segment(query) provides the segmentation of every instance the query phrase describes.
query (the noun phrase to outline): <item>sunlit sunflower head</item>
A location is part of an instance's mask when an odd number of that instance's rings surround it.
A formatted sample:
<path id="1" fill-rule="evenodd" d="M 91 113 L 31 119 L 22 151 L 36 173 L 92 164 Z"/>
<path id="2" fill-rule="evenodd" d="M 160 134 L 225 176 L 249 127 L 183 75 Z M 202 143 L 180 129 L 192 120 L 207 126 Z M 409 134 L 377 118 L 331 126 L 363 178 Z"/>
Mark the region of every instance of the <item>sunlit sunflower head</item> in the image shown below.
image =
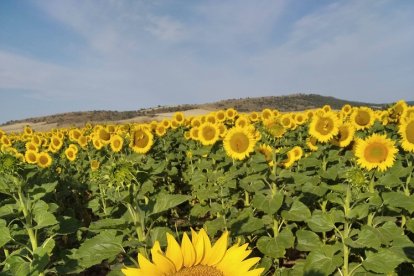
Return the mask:
<path id="1" fill-rule="evenodd" d="M 37 162 L 38 166 L 42 168 L 46 168 L 49 167 L 52 163 L 52 157 L 46 152 L 40 152 L 37 156 Z"/>
<path id="2" fill-rule="evenodd" d="M 250 153 L 254 152 L 254 147 L 257 141 L 251 131 L 247 128 L 234 127 L 228 131 L 225 137 L 223 142 L 224 148 L 228 156 L 234 159 L 242 160 L 248 157 Z"/>
<path id="3" fill-rule="evenodd" d="M 223 110 L 219 110 L 214 113 L 217 121 L 220 122 L 224 122 L 226 119 L 226 112 Z"/>
<path id="4" fill-rule="evenodd" d="M 216 117 L 214 113 L 210 113 L 206 115 L 205 118 L 205 122 L 208 122 L 212 124 L 216 124 L 217 122 L 217 121 Z"/>
<path id="5" fill-rule="evenodd" d="M 332 110 L 332 109 L 330 105 L 324 105 L 321 109 L 326 113 L 333 111 Z"/>
<path id="6" fill-rule="evenodd" d="M 399 125 L 399 131 L 398 131 L 401 137 L 401 145 L 404 150 L 408 152 L 414 152 L 414 117 L 407 119 Z"/>
<path id="7" fill-rule="evenodd" d="M 30 141 L 38 146 L 40 146 L 42 144 L 42 140 L 41 136 L 37 135 L 33 135 Z"/>
<path id="8" fill-rule="evenodd" d="M 317 146 L 318 140 L 314 137 L 310 136 L 306 138 L 306 144 L 308 148 L 312 151 L 317 151 L 318 149 L 318 144 Z"/>
<path id="9" fill-rule="evenodd" d="M 380 171 L 385 171 L 394 164 L 396 154 L 398 151 L 395 145 L 394 141 L 386 137 L 386 135 L 374 134 L 363 140 L 359 140 L 356 146 L 355 155 L 357 158 L 357 163 L 363 168 L 368 170 L 377 169 Z"/>
<path id="10" fill-rule="evenodd" d="M 190 140 L 191 138 L 191 136 L 190 131 L 185 131 L 184 133 L 184 137 L 186 140 Z"/>
<path id="11" fill-rule="evenodd" d="M 302 158 L 303 154 L 303 150 L 300 146 L 296 146 L 292 148 L 291 151 L 293 152 L 295 161 L 296 161 Z"/>
<path id="12" fill-rule="evenodd" d="M 286 128 L 281 124 L 279 120 L 275 119 L 271 119 L 269 120 L 265 120 L 264 119 L 263 124 L 265 127 L 267 132 L 268 132 L 273 136 L 276 138 L 281 138 L 286 132 Z"/>
<path id="13" fill-rule="evenodd" d="M 91 162 L 90 160 L 90 165 L 91 171 L 96 171 L 98 170 L 100 166 L 100 162 L 97 160 L 92 160 Z"/>
<path id="14" fill-rule="evenodd" d="M 76 159 L 77 155 L 77 150 L 76 150 L 72 147 L 68 147 L 64 152 L 67 159 L 72 162 Z"/>
<path id="15" fill-rule="evenodd" d="M 39 154 L 35 151 L 31 150 L 27 150 L 25 153 L 25 161 L 30 164 L 36 164 L 37 160 L 37 155 Z"/>
<path id="16" fill-rule="evenodd" d="M 213 246 L 205 231 L 202 228 L 198 233 L 193 230 L 191 240 L 185 232 L 180 245 L 172 235 L 167 232 L 167 249 L 163 252 L 158 241 L 155 242 L 151 250 L 152 262 L 139 252 L 138 257 L 139 268 L 125 268 L 121 271 L 127 276 L 153 276 L 157 275 L 162 276 L 226 276 L 241 275 L 258 276 L 263 272 L 263 268 L 250 269 L 260 261 L 260 257 L 247 258 L 251 251 L 247 249 L 248 244 L 240 245 L 236 244 L 227 249 L 228 237 L 228 231 L 224 232 Z"/>
<path id="17" fill-rule="evenodd" d="M 111 137 L 110 146 L 111 150 L 116 153 L 117 152 L 121 151 L 123 144 L 124 141 L 122 137 L 116 134 Z"/>
<path id="18" fill-rule="evenodd" d="M 161 137 L 165 135 L 167 131 L 163 124 L 158 124 L 156 128 L 155 127 L 155 132 L 157 136 Z"/>
<path id="19" fill-rule="evenodd" d="M 259 121 L 260 117 L 259 113 L 254 111 L 255 112 L 252 112 L 248 114 L 248 117 L 251 123 L 252 121 L 253 123 Z"/>
<path id="20" fill-rule="evenodd" d="M 350 116 L 350 121 L 354 126 L 356 130 L 361 130 L 370 128 L 374 123 L 375 119 L 375 115 L 373 110 L 371 108 L 367 107 L 357 107 L 359 108 L 355 108 Z"/>
<path id="21" fill-rule="evenodd" d="M 263 109 L 261 113 L 261 116 L 262 120 L 269 120 L 273 118 L 274 117 L 273 114 L 272 110 L 268 108 L 264 109 Z"/>
<path id="22" fill-rule="evenodd" d="M 240 115 L 235 122 L 235 126 L 241 127 L 244 128 L 242 127 L 247 127 L 249 124 L 250 126 L 249 119 L 248 117 L 244 115 Z"/>
<path id="23" fill-rule="evenodd" d="M 283 167 L 288 168 L 289 168 L 293 165 L 296 160 L 295 159 L 295 153 L 291 150 L 286 153 L 286 159 L 281 162 L 283 163 L 281 163 Z"/>
<path id="24" fill-rule="evenodd" d="M 152 134 L 148 128 L 138 126 L 133 132 L 131 136 L 131 139 L 130 146 L 134 152 L 140 153 L 143 154 L 147 153 L 151 148 L 154 142 L 153 134 Z"/>
<path id="25" fill-rule="evenodd" d="M 306 115 L 307 114 L 301 113 L 297 113 L 294 119 L 295 119 L 295 123 L 298 125 L 302 125 L 307 122 L 307 118 L 308 119 Z"/>
<path id="26" fill-rule="evenodd" d="M 99 150 L 103 148 L 102 147 L 105 145 L 101 142 L 101 140 L 95 137 L 92 140 L 92 145 L 93 145 L 95 149 Z"/>
<path id="27" fill-rule="evenodd" d="M 266 144 L 262 144 L 258 146 L 257 151 L 258 152 L 262 154 L 265 158 L 265 160 L 269 163 L 273 162 L 273 150 L 271 146 Z"/>
<path id="28" fill-rule="evenodd" d="M 334 137 L 338 133 L 339 129 L 339 122 L 334 112 L 329 112 L 322 115 L 320 114 L 313 117 L 311 122 L 309 126 L 309 134 L 314 137 L 320 142 L 324 143 L 327 142 Z"/>
<path id="29" fill-rule="evenodd" d="M 190 130 L 190 136 L 192 140 L 198 141 L 199 139 L 199 127 L 192 127 Z"/>
<path id="30" fill-rule="evenodd" d="M 110 140 L 111 136 L 109 132 L 108 132 L 106 128 L 99 128 L 97 134 L 97 138 L 100 140 L 102 144 L 106 145 L 110 143 Z"/>
<path id="31" fill-rule="evenodd" d="M 227 128 L 226 127 L 223 123 L 219 123 L 217 126 L 219 130 L 219 136 L 222 138 L 224 138 L 227 132 Z"/>
<path id="32" fill-rule="evenodd" d="M 173 120 L 174 120 L 180 125 L 184 123 L 185 116 L 184 116 L 183 112 L 175 112 L 173 116 Z"/>
<path id="33" fill-rule="evenodd" d="M 352 110 L 352 106 L 350 104 L 346 104 L 342 106 L 341 111 L 345 116 L 347 116 L 351 114 Z"/>
<path id="34" fill-rule="evenodd" d="M 11 139 L 6 135 L 3 135 L 0 140 L 0 144 L 5 145 L 3 146 L 10 147 L 12 144 Z"/>
<path id="35" fill-rule="evenodd" d="M 63 139 L 59 138 L 57 135 L 53 135 L 50 140 L 50 142 L 49 146 L 52 152 L 56 152 L 60 150 L 63 145 Z"/>
<path id="36" fill-rule="evenodd" d="M 225 112 L 226 116 L 226 119 L 231 121 L 234 120 L 237 115 L 237 111 L 233 108 L 228 108 L 228 110 L 227 108 Z"/>
<path id="37" fill-rule="evenodd" d="M 27 124 L 24 128 L 23 133 L 27 135 L 32 135 L 33 133 L 33 129 L 28 125 Z"/>
<path id="38" fill-rule="evenodd" d="M 200 125 L 198 135 L 199 141 L 204 145 L 214 145 L 219 138 L 220 133 L 218 128 L 217 125 L 211 123 L 206 121 Z"/>
<path id="39" fill-rule="evenodd" d="M 171 126 L 171 121 L 167 119 L 163 119 L 161 122 L 166 129 L 169 129 Z"/>
<path id="40" fill-rule="evenodd" d="M 291 128 L 293 118 L 292 120 L 292 118 L 291 114 L 287 113 L 288 114 L 283 114 L 280 119 L 280 122 L 285 129 L 287 129 Z"/>
<path id="41" fill-rule="evenodd" d="M 398 122 L 400 118 L 405 117 L 406 112 L 408 107 L 406 102 L 403 100 L 399 100 L 401 101 L 396 102 L 393 106 L 388 109 L 390 116 L 389 114 L 391 122 Z"/>
<path id="42" fill-rule="evenodd" d="M 31 141 L 30 141 L 26 143 L 25 146 L 26 150 L 32 150 L 38 152 L 39 149 L 37 144 L 36 144 Z"/>
<path id="43" fill-rule="evenodd" d="M 355 130 L 353 124 L 349 123 L 345 123 L 340 126 L 339 127 L 339 131 L 337 135 L 331 140 L 332 144 L 342 148 L 346 147 L 351 143 L 354 138 Z"/>
<path id="44" fill-rule="evenodd" d="M 81 146 L 84 150 L 87 147 L 88 143 L 89 139 L 88 141 L 88 136 L 82 135 L 80 136 L 79 137 L 77 141 L 80 147 Z"/>

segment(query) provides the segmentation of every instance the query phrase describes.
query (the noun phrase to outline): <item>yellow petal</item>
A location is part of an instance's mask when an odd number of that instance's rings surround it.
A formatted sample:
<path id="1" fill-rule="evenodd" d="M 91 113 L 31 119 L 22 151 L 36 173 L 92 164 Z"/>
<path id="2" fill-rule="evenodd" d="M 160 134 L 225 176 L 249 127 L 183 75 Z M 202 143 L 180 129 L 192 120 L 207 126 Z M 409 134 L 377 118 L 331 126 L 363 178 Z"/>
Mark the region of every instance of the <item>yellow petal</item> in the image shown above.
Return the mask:
<path id="1" fill-rule="evenodd" d="M 180 246 L 173 236 L 171 234 L 167 233 L 167 244 L 168 244 L 166 252 L 166 257 L 171 260 L 174 264 L 177 272 L 180 270 L 183 264 L 183 258 Z"/>
<path id="2" fill-rule="evenodd" d="M 194 247 L 186 233 L 184 233 L 183 236 L 181 247 L 181 249 L 183 257 L 183 263 L 185 267 L 190 267 L 194 265 L 196 258 L 196 253 Z"/>
<path id="3" fill-rule="evenodd" d="M 242 262 L 241 263 L 239 266 L 240 270 L 243 271 L 247 271 L 254 265 L 261 260 L 260 259 L 259 257 L 253 257 L 255 258 L 250 258 Z"/>
<path id="4" fill-rule="evenodd" d="M 162 272 L 158 270 L 159 269 L 144 256 L 140 253 L 138 253 L 138 260 L 140 268 L 141 272 L 142 270 L 142 275 L 148 275 L 159 276 L 163 276 Z"/>
<path id="5" fill-rule="evenodd" d="M 196 259 L 194 265 L 195 265 L 199 264 L 204 257 L 205 255 L 205 249 L 204 236 L 199 234 L 195 240 L 193 235 L 193 244 L 195 251 L 196 255 Z"/>
<path id="6" fill-rule="evenodd" d="M 201 264 L 206 265 L 209 257 L 211 254 L 211 243 L 209 238 L 207 234 L 203 228 L 199 231 L 198 237 L 200 240 L 200 237 L 202 237 L 204 250 L 203 250 L 204 252 L 203 257 L 201 261 Z"/>
<path id="7" fill-rule="evenodd" d="M 132 268 L 126 267 L 128 268 L 121 269 L 122 273 L 124 273 L 125 276 L 143 276 L 146 274 L 143 274 L 141 269 L 136 268 Z"/>
<path id="8" fill-rule="evenodd" d="M 251 252 L 251 250 L 246 250 L 246 249 L 248 245 L 247 243 L 241 246 L 235 245 L 233 246 L 227 250 L 225 255 L 221 261 L 216 265 L 217 268 L 223 271 L 225 275 L 230 275 L 237 274 L 243 273 L 248 271 L 244 271 L 240 270 L 240 264 Z"/>
<path id="9" fill-rule="evenodd" d="M 161 272 L 168 275 L 176 272 L 176 269 L 174 263 L 165 256 L 162 251 L 160 245 L 158 241 L 156 241 L 151 251 L 152 260 L 153 262 Z"/>
<path id="10" fill-rule="evenodd" d="M 227 248 L 228 231 L 225 231 L 222 235 L 216 242 L 212 248 L 210 253 L 207 257 L 207 261 L 205 263 L 201 262 L 204 264 L 208 265 L 213 266 L 220 262 L 224 256 L 226 252 Z"/>
<path id="11" fill-rule="evenodd" d="M 191 227 L 192 238 L 192 242 L 194 247 L 195 247 L 198 237 L 198 235 L 196 231 L 192 228 Z"/>

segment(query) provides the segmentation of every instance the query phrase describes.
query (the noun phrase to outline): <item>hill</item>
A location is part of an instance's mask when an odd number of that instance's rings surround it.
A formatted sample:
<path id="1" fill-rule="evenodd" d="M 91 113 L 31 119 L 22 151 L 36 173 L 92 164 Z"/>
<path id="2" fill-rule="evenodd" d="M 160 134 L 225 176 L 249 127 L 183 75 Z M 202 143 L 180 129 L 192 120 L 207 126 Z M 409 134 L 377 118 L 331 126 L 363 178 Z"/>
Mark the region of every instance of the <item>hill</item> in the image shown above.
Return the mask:
<path id="1" fill-rule="evenodd" d="M 207 111 L 205 112 L 221 109 L 234 108 L 241 112 L 259 111 L 265 108 L 277 109 L 283 112 L 290 111 L 296 111 L 321 107 L 326 104 L 330 105 L 333 109 L 339 109 L 345 104 L 350 104 L 353 106 L 370 106 L 374 108 L 381 108 L 383 105 L 349 101 L 315 94 L 292 94 L 294 95 L 280 96 L 256 97 L 223 100 L 215 102 L 200 104 L 186 104 L 174 106 L 161 106 L 131 111 L 99 111 L 73 112 L 56 114 L 48 116 L 34 117 L 21 120 L 13 120 L 0 125 L 0 127 L 29 124 L 46 125 L 53 127 L 59 127 L 71 125 L 81 125 L 87 122 L 113 122 L 128 121 L 134 118 L 144 118 L 144 121 L 148 121 L 160 114 L 181 111 L 187 111 L 195 109 L 202 109 Z"/>

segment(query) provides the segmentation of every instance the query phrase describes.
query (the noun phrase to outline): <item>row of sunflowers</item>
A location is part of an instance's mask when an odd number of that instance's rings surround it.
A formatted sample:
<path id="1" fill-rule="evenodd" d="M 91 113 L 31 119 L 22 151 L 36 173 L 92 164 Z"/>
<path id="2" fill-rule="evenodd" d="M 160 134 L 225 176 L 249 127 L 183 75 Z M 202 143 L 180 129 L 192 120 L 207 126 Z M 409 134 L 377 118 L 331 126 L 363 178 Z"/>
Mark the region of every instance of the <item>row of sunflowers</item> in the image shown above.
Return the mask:
<path id="1" fill-rule="evenodd" d="M 38 132 L 27 126 L 19 133 L 6 133 L 0 130 L 0 268 L 11 275 L 45 274 L 50 275 L 83 274 L 136 275 L 356 275 L 360 273 L 414 273 L 414 222 L 411 218 L 414 207 L 413 189 L 414 107 L 400 101 L 384 109 L 344 105 L 341 110 L 334 110 L 327 105 L 317 109 L 286 113 L 273 109 L 244 113 L 231 108 L 197 116 L 187 116 L 177 111 L 171 119 L 135 124 L 100 124 L 54 129 L 47 132 Z"/>

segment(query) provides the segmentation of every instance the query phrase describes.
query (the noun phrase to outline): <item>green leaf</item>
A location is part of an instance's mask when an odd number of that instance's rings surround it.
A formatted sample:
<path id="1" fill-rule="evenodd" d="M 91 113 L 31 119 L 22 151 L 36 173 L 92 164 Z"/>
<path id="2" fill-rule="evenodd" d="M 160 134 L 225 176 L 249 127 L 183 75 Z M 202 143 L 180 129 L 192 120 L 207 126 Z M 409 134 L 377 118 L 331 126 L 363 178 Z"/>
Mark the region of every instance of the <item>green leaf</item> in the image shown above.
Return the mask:
<path id="1" fill-rule="evenodd" d="M 349 218 L 363 219 L 364 218 L 368 215 L 369 211 L 369 205 L 367 204 L 360 204 L 362 205 L 358 205 L 352 208 L 349 213 Z"/>
<path id="2" fill-rule="evenodd" d="M 92 222 L 89 227 L 91 231 L 92 230 L 105 229 L 109 229 L 124 228 L 126 223 L 125 219 L 121 218 L 105 218 L 107 219 L 103 219 L 96 221 Z"/>
<path id="3" fill-rule="evenodd" d="M 154 206 L 150 215 L 156 214 L 167 210 L 171 208 L 175 207 L 188 200 L 191 198 L 190 196 L 177 194 L 160 194 L 157 198 Z"/>
<path id="4" fill-rule="evenodd" d="M 15 204 L 6 204 L 0 207 L 0 217 L 3 217 L 9 215 L 15 214 Z"/>
<path id="5" fill-rule="evenodd" d="M 123 250 L 122 245 L 122 236 L 117 234 L 117 230 L 105 230 L 90 239 L 88 239 L 82 243 L 80 247 L 75 251 L 74 258 L 78 260 L 81 266 L 87 268 L 102 262 L 103 260 L 113 258 Z"/>
<path id="6" fill-rule="evenodd" d="M 277 239 L 270 237 L 263 236 L 257 241 L 256 245 L 259 250 L 264 254 L 267 256 L 275 258 L 280 258 L 284 257 L 285 253 L 285 249 L 280 242 L 280 240 L 278 241 Z"/>
<path id="7" fill-rule="evenodd" d="M 406 209 L 411 215 L 414 211 L 414 196 L 406 196 L 404 193 L 400 192 L 385 192 L 381 194 L 384 201 L 384 204 L 394 207 Z"/>
<path id="8" fill-rule="evenodd" d="M 334 224 L 331 219 L 329 214 L 325 213 L 323 213 L 319 210 L 315 210 L 312 216 L 308 221 L 307 219 L 307 223 L 310 229 L 315 232 L 326 232 L 331 230 L 334 228 Z"/>
<path id="9" fill-rule="evenodd" d="M 223 218 L 219 217 L 213 220 L 209 221 L 207 221 L 204 225 L 204 227 L 209 235 L 210 236 L 215 236 L 216 233 L 220 230 L 224 229 L 225 226 Z"/>
<path id="10" fill-rule="evenodd" d="M 206 205 L 204 206 L 200 204 L 195 204 L 197 205 L 194 205 L 190 212 L 190 215 L 194 217 L 201 217 L 205 216 L 208 211 L 209 213 L 210 207 Z"/>
<path id="11" fill-rule="evenodd" d="M 398 238 L 403 235 L 403 230 L 399 227 L 393 222 L 386 222 L 385 224 L 376 229 L 378 230 L 380 239 L 383 244 L 387 244 L 393 240 Z"/>
<path id="12" fill-rule="evenodd" d="M 300 201 L 299 200 L 295 200 L 292 205 L 290 210 L 288 211 L 282 211 L 282 217 L 287 220 L 290 221 L 304 221 L 310 218 L 311 217 L 311 213 L 308 207 Z"/>
<path id="13" fill-rule="evenodd" d="M 68 234 L 76 232 L 81 226 L 81 224 L 77 219 L 70 217 L 64 216 L 62 217 L 58 217 L 59 223 L 59 230 L 57 230 L 57 233 L 62 234 Z"/>
<path id="14" fill-rule="evenodd" d="M 33 188 L 29 190 L 32 200 L 36 201 L 37 200 L 41 199 L 43 197 L 47 194 L 52 193 L 55 189 L 58 183 L 56 180 L 55 182 L 49 183 L 42 183 L 44 184 L 34 186 Z"/>
<path id="15" fill-rule="evenodd" d="M 171 233 L 171 229 L 166 227 L 155 227 L 150 230 L 150 234 L 151 246 L 156 242 L 154 241 L 159 241 L 162 247 L 167 245 L 166 235 L 167 231 L 169 233 Z"/>
<path id="16" fill-rule="evenodd" d="M 7 242 L 9 242 L 12 238 L 9 231 L 8 227 L 4 226 L 0 226 L 0 248 L 4 246 Z"/>
<path id="17" fill-rule="evenodd" d="M 30 263 L 21 257 L 17 255 L 14 255 L 7 258 L 6 262 L 10 267 L 10 272 L 11 272 L 13 276 L 25 276 L 30 275 Z"/>
<path id="18" fill-rule="evenodd" d="M 400 263 L 404 262 L 404 258 L 401 257 L 394 253 L 389 249 L 380 249 L 377 253 L 367 252 L 367 257 L 362 263 L 363 267 L 368 270 L 378 273 L 389 273 L 394 272 L 394 270 Z"/>
<path id="19" fill-rule="evenodd" d="M 363 226 L 362 226 L 361 230 L 358 234 L 358 238 L 355 240 L 350 240 L 350 239 L 346 241 L 347 245 L 348 245 L 354 248 L 370 248 L 379 249 L 381 245 L 381 241 L 378 236 L 378 230 L 370 226 L 365 225 Z"/>
<path id="20" fill-rule="evenodd" d="M 304 271 L 306 275 L 318 275 L 320 274 L 325 275 L 329 275 L 335 271 L 338 267 L 342 265 L 343 260 L 340 254 L 336 255 L 331 255 L 324 252 L 320 250 L 317 250 L 310 252 L 306 259 L 306 262 L 304 267 Z"/>
<path id="21" fill-rule="evenodd" d="M 49 206 L 44 201 L 40 200 L 34 204 L 33 209 L 34 220 L 35 220 L 37 224 L 34 229 L 40 229 L 49 226 L 57 224 L 58 222 L 55 217 L 52 213 L 48 212 Z"/>
<path id="22" fill-rule="evenodd" d="M 267 214 L 271 215 L 275 213 L 279 210 L 282 205 L 284 197 L 284 195 L 279 193 L 272 196 L 270 195 L 266 196 L 261 194 L 256 194 L 253 199 L 252 202 L 253 206 L 259 210 L 264 212 Z"/>
<path id="23" fill-rule="evenodd" d="M 296 232 L 297 244 L 296 248 L 301 251 L 312 251 L 318 249 L 322 244 L 318 235 L 312 231 L 304 230 L 301 229 Z"/>
<path id="24" fill-rule="evenodd" d="M 250 234 L 260 229 L 263 229 L 264 225 L 263 221 L 259 218 L 255 218 L 252 214 L 241 214 L 236 220 L 231 223 L 231 226 L 232 232 L 236 233 L 236 235 Z"/>
<path id="25" fill-rule="evenodd" d="M 49 262 L 50 257 L 51 253 L 55 246 L 55 242 L 53 239 L 49 238 L 39 247 L 35 250 L 33 256 L 33 260 L 31 264 L 31 273 L 37 275 L 44 271 Z"/>

